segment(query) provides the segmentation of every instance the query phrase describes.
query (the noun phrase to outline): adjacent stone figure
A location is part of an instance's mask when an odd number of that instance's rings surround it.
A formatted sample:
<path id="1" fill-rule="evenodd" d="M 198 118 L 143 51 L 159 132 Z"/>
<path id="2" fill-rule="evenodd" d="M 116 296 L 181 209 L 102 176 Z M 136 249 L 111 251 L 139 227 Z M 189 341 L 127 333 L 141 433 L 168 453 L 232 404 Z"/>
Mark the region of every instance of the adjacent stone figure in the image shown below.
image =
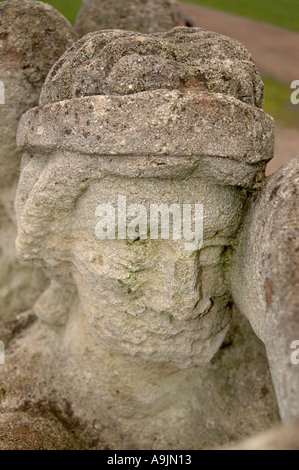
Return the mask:
<path id="1" fill-rule="evenodd" d="M 83 0 L 83 4 L 77 18 L 75 27 L 79 35 L 83 36 L 88 33 L 100 30 L 117 29 L 133 31 L 139 31 L 145 33 L 150 33 L 166 31 L 180 24 L 181 17 L 179 7 L 177 0 Z"/>
<path id="2" fill-rule="evenodd" d="M 279 405 L 281 417 L 285 420 L 299 417 L 299 365 L 296 359 L 299 355 L 292 348 L 299 350 L 299 193 L 299 156 L 286 164 L 267 180 L 265 185 L 253 201 L 244 223 L 244 227 L 240 234 L 238 245 L 233 258 L 231 282 L 233 297 L 238 306 L 250 321 L 258 337 L 265 343 Z"/>
<path id="3" fill-rule="evenodd" d="M 20 169 L 21 153 L 16 146 L 16 133 L 19 119 L 25 111 L 37 105 L 41 88 L 47 74 L 52 66 L 62 54 L 76 40 L 76 34 L 64 17 L 53 8 L 44 3 L 29 0 L 17 1 L 10 0 L 0 3 L 0 78 L 3 89 L 3 103 L 1 107 L 0 138 L 0 263 L 1 267 L 0 276 L 0 319 L 30 308 L 47 283 L 46 279 L 38 269 L 21 265 L 15 257 L 15 250 L 16 226 L 13 206 Z"/>
<path id="4" fill-rule="evenodd" d="M 120 31 L 93 32 L 79 41 L 58 60 L 45 81 L 38 107 L 27 112 L 21 119 L 17 142 L 24 151 L 21 176 L 15 205 L 18 223 L 17 251 L 21 259 L 43 268 L 52 281 L 50 287 L 35 304 L 33 313 L 39 318 L 17 335 L 11 335 L 14 326 L 6 326 L 8 342 L 5 370 L 0 379 L 0 388 L 5 390 L 1 401 L 0 448 L 19 447 L 17 427 L 13 422 L 9 439 L 1 441 L 1 432 L 13 414 L 32 434 L 31 447 L 52 445 L 51 436 L 58 434 L 57 448 L 134 449 L 195 449 L 216 447 L 266 429 L 280 420 L 264 348 L 246 321 L 233 306 L 234 298 L 256 330 L 256 318 L 263 310 L 254 312 L 250 299 L 240 300 L 236 270 L 242 271 L 242 262 L 250 262 L 242 247 L 242 238 L 260 216 L 257 195 L 264 198 L 271 181 L 264 186 L 266 164 L 273 154 L 274 120 L 262 111 L 264 85 L 250 55 L 239 42 L 201 29 L 175 28 L 170 32 L 150 35 Z M 141 204 L 148 212 L 151 204 L 204 204 L 203 246 L 200 250 L 186 251 L 184 240 L 143 238 L 137 234 L 126 239 L 97 239 L 96 232 L 98 204 L 119 205 L 119 196 L 126 197 L 127 206 Z M 270 322 L 261 336 L 269 351 Z M 295 384 L 297 370 L 292 370 L 287 384 Z M 276 388 L 284 381 L 277 373 Z M 36 441 L 36 435 L 43 435 L 44 441 Z M 286 396 L 286 404 L 295 394 Z M 273 372 L 277 371 L 274 357 Z"/>

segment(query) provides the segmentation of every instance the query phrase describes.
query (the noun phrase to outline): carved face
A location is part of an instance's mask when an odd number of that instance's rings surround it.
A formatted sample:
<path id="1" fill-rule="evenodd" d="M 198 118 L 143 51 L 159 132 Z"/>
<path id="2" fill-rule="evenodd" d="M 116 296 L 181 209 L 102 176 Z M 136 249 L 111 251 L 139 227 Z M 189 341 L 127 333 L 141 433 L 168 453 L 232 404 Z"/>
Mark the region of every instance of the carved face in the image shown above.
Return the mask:
<path id="1" fill-rule="evenodd" d="M 221 188 L 194 178 L 183 181 L 117 178 L 110 177 L 89 187 L 77 203 L 73 229 L 77 234 L 74 249 L 73 274 L 77 285 L 82 307 L 89 329 L 94 335 L 99 344 L 113 351 L 142 357 L 153 361 L 173 363 L 181 367 L 208 362 L 219 347 L 223 339 L 230 316 L 228 305 L 230 294 L 225 280 L 224 265 L 229 256 L 226 248 L 239 223 L 240 211 L 242 200 L 237 190 Z M 98 204 L 108 203 L 117 208 L 119 195 L 126 195 L 127 204 L 142 204 L 150 214 L 150 204 L 185 204 L 195 201 L 204 206 L 204 248 L 199 251 L 186 251 L 186 240 L 140 240 L 98 240 L 95 235 L 95 229 L 98 219 L 94 214 Z"/>
<path id="2" fill-rule="evenodd" d="M 46 164 L 46 157 L 27 157 L 18 192 L 19 232 L 18 249 L 22 257 L 42 263 L 51 276 L 61 280 L 72 278 L 77 286 L 82 312 L 85 317 L 88 328 L 100 346 L 117 353 L 128 354 L 157 362 L 164 362 L 181 367 L 207 363 L 218 349 L 223 340 L 230 317 L 230 294 L 225 279 L 225 265 L 229 260 L 231 239 L 239 227 L 244 197 L 242 191 L 232 187 L 221 187 L 198 177 L 179 180 L 148 178 L 130 178 L 110 175 L 100 179 L 90 167 L 96 163 L 94 158 L 77 158 L 58 155 Z M 128 208 L 131 204 L 142 204 L 149 215 L 151 204 L 203 204 L 204 218 L 204 235 L 202 250 L 192 251 L 186 249 L 186 239 L 174 240 L 170 231 L 170 240 L 137 239 L 98 239 L 94 232 L 100 218 L 95 215 L 98 204 L 110 204 L 117 209 L 119 196 L 126 196 Z M 35 170 L 35 182 L 31 171 Z"/>

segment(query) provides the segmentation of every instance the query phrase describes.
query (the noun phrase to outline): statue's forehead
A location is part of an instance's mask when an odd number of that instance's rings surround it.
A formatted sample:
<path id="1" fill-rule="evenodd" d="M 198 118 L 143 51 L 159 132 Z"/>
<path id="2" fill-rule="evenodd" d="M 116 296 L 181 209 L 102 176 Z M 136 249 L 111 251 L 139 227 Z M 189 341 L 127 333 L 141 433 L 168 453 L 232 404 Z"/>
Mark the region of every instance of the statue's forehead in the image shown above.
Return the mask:
<path id="1" fill-rule="evenodd" d="M 203 230 L 205 242 L 216 245 L 230 243 L 230 237 L 234 235 L 239 226 L 242 214 L 242 208 L 247 194 L 234 187 L 223 187 L 202 178 L 194 178 L 178 180 L 151 178 L 132 178 L 106 177 L 100 180 L 91 182 L 76 200 L 75 210 L 71 215 L 74 233 L 77 233 L 77 238 L 96 250 L 103 240 L 98 240 L 95 236 L 95 229 L 97 222 L 103 218 L 106 213 L 111 215 L 115 221 L 115 233 L 117 234 L 122 220 L 120 214 L 124 214 L 127 225 L 136 217 L 140 217 L 149 228 L 157 213 L 160 229 L 162 221 L 169 221 L 171 234 L 179 219 L 182 227 L 184 217 L 190 217 L 193 226 L 189 228 L 194 230 L 195 219 L 198 215 L 199 211 L 203 210 Z M 217 233 L 221 234 L 218 240 Z M 114 242 L 108 246 L 114 246 Z"/>

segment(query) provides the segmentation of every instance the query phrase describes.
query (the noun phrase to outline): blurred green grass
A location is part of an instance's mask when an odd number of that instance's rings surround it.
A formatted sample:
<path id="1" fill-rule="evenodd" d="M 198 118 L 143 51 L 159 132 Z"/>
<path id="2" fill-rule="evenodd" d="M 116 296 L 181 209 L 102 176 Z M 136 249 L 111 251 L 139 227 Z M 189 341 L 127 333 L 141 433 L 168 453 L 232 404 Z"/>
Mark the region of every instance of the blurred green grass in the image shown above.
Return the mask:
<path id="1" fill-rule="evenodd" d="M 74 23 L 77 15 L 82 3 L 82 0 L 50 0 L 44 1 L 46 0 L 40 0 L 51 5 L 61 12 L 73 25 Z M 2 1 L 6 1 L 4 0 L 0 0 L 0 2 Z"/>
<path id="2" fill-rule="evenodd" d="M 299 4 L 298 0 L 182 0 L 213 8 L 219 9 L 225 11 L 252 18 L 258 20 L 274 24 L 282 27 L 299 31 Z M 68 18 L 71 23 L 74 23 L 77 14 L 81 6 L 82 0 L 48 0 L 47 2 L 59 10 Z"/>
<path id="3" fill-rule="evenodd" d="M 82 0 L 49 0 L 45 2 L 50 4 L 58 10 L 73 24 L 74 24 L 77 15 L 82 3 Z"/>
<path id="4" fill-rule="evenodd" d="M 299 31 L 299 0 L 182 0 L 201 5 L 229 12 L 261 21 L 273 24 L 282 27 Z"/>
<path id="5" fill-rule="evenodd" d="M 282 27 L 299 31 L 299 5 L 298 0 L 181 0 L 213 8 L 219 9 L 225 11 L 252 18 L 258 20 L 274 24 Z M 59 10 L 68 18 L 71 23 L 74 23 L 77 14 L 83 0 L 48 0 L 47 2 Z"/>

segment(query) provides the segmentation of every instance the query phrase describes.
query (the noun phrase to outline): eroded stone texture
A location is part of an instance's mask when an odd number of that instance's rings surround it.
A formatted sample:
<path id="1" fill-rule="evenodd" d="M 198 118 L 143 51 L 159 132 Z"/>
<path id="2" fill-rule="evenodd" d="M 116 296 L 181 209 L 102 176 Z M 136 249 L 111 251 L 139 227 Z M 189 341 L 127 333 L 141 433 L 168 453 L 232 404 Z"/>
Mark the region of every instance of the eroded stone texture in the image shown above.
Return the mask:
<path id="1" fill-rule="evenodd" d="M 0 319 L 25 310 L 31 306 L 46 284 L 46 279 L 39 270 L 23 266 L 16 260 L 14 246 L 16 235 L 16 227 L 13 206 L 20 167 L 21 153 L 16 147 L 16 133 L 19 119 L 25 111 L 37 105 L 41 88 L 47 74 L 54 63 L 74 41 L 76 36 L 70 25 L 61 14 L 48 5 L 40 2 L 27 0 L 21 1 L 10 0 L 0 3 L 0 80 L 4 83 L 5 91 L 5 104 L 0 105 L 1 114 L 0 133 L 0 291 Z"/>
<path id="2" fill-rule="evenodd" d="M 40 409 L 38 414 L 31 413 L 26 410 L 26 412 L 9 412 L 0 414 L 0 450 L 85 450 L 82 445 L 72 434 L 66 430 L 64 425 L 52 414 L 49 412 L 47 417 L 47 411 L 40 417 Z"/>
<path id="3" fill-rule="evenodd" d="M 63 100 L 96 95 L 127 95 L 150 90 L 168 90 L 195 91 L 200 97 L 202 92 L 219 93 L 233 97 L 245 103 L 261 107 L 264 100 L 264 87 L 259 73 L 249 53 L 241 43 L 230 38 L 198 28 L 177 27 L 168 32 L 149 35 L 124 31 L 105 31 L 91 34 L 77 42 L 72 49 L 62 56 L 48 76 L 40 100 L 41 106 Z M 273 151 L 270 145 L 268 155 Z"/>
<path id="4" fill-rule="evenodd" d="M 98 347 L 91 336 L 86 331 L 83 318 L 78 321 L 77 314 L 70 319 L 65 329 L 49 329 L 49 325 L 35 323 L 14 338 L 6 352 L 6 366 L 1 366 L 0 389 L 0 449 L 15 448 L 47 448 L 122 449 L 209 449 L 247 438 L 280 422 L 263 343 L 256 336 L 245 318 L 235 312 L 230 330 L 222 347 L 210 364 L 204 367 L 179 370 L 157 368 L 153 365 L 134 361 L 130 356 L 114 355 Z M 24 423 L 28 431 L 24 436 Z M 53 434 L 57 436 L 53 443 Z"/>
<path id="5" fill-rule="evenodd" d="M 263 181 L 265 166 L 273 151 L 273 120 L 259 108 L 263 100 L 263 86 L 255 66 L 246 50 L 237 42 L 199 29 L 177 28 L 168 33 L 156 35 L 115 31 L 91 34 L 74 45 L 54 66 L 44 85 L 39 106 L 22 116 L 17 141 L 25 151 L 16 204 L 19 231 L 17 245 L 19 257 L 44 268 L 53 282 L 33 309 L 39 320 L 8 351 L 17 362 L 27 349 L 34 358 L 34 375 L 39 379 L 31 385 L 33 406 L 39 401 L 54 403 L 54 409 L 62 409 L 65 399 L 80 433 L 97 448 L 187 448 L 210 447 L 258 430 L 277 419 L 275 403 L 263 353 L 254 338 L 252 348 L 255 361 L 244 359 L 247 341 L 236 349 L 235 364 L 222 363 L 221 353 L 215 356 L 228 332 L 231 320 L 232 298 L 226 272 L 231 260 L 231 252 L 246 209 L 249 191 L 258 188 Z M 120 195 L 127 197 L 127 204 L 142 204 L 148 211 L 150 204 L 195 203 L 204 205 L 204 239 L 202 250 L 187 251 L 182 240 L 145 240 L 137 236 L 126 240 L 98 240 L 94 234 L 98 218 L 94 215 L 98 204 L 109 203 L 116 206 Z M 20 393 L 16 377 L 15 388 L 2 406 L 18 408 Z M 168 82 L 161 74 L 165 60 L 172 71 Z M 235 330 L 227 348 L 239 336 Z M 240 388 L 242 373 L 246 386 Z"/>
<path id="6" fill-rule="evenodd" d="M 115 29 L 134 31 L 139 31 L 145 33 L 151 33 L 163 31 L 167 31 L 180 24 L 181 17 L 178 2 L 175 0 L 83 0 L 83 4 L 77 18 L 75 28 L 81 37 L 88 33 L 100 30 Z"/>
<path id="7" fill-rule="evenodd" d="M 299 252 L 298 244 L 299 236 L 299 157 L 290 161 L 269 178 L 257 197 L 252 203 L 241 234 L 238 247 L 232 265 L 232 287 L 234 299 L 242 312 L 246 315 L 260 339 L 265 343 L 282 418 L 288 420 L 299 416 L 299 365 L 292 362 L 292 354 L 295 354 L 296 345 L 292 347 L 293 341 L 299 341 Z"/>

